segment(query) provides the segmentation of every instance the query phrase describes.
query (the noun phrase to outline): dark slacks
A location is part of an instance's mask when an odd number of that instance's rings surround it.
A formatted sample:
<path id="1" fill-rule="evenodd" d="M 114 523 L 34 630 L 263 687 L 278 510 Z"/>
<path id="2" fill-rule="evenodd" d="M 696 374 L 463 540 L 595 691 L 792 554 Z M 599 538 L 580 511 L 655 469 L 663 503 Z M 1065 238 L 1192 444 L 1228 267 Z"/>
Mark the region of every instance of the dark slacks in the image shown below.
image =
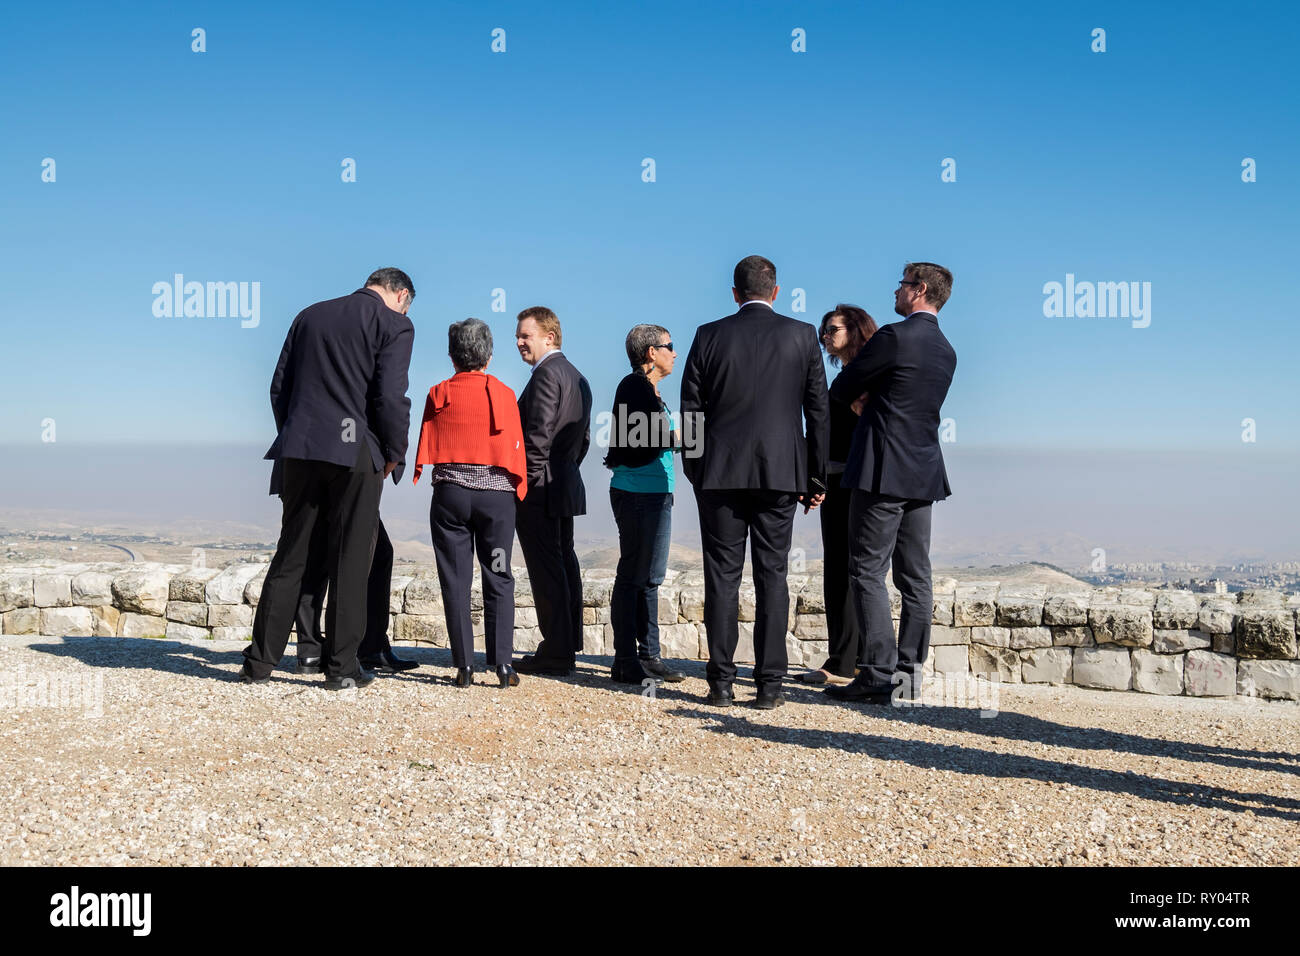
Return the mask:
<path id="1" fill-rule="evenodd" d="M 658 590 L 665 577 L 671 537 L 671 512 L 674 494 L 631 492 L 611 487 L 610 499 L 619 534 L 620 555 L 611 597 L 610 611 L 616 661 L 630 662 L 637 658 L 658 659 L 660 655 L 658 615 Z"/>
<path id="2" fill-rule="evenodd" d="M 530 489 L 527 496 L 516 508 L 516 529 L 528 572 L 542 640 L 533 655 L 541 661 L 571 668 L 582 645 L 582 587 L 579 564 L 574 548 L 574 522 L 572 517 L 552 517 L 545 512 L 545 490 Z"/>
<path id="3" fill-rule="evenodd" d="M 851 544 L 851 580 L 854 602 L 866 647 L 858 683 L 879 687 L 892 687 L 896 671 L 910 681 L 919 681 L 929 648 L 933 608 L 931 572 L 929 553 L 932 501 L 894 497 L 853 489 L 850 506 Z M 892 559 L 894 583 L 901 595 L 901 612 L 897 643 L 895 641 L 885 576 Z"/>
<path id="4" fill-rule="evenodd" d="M 449 481 L 435 483 L 430 511 L 431 534 L 454 666 L 469 667 L 473 659 L 473 636 L 470 605 L 474 556 L 478 556 L 483 592 L 486 658 L 489 667 L 511 663 L 513 649 L 514 605 L 514 581 L 510 565 L 514 534 L 516 497 L 513 492 L 467 488 Z"/>
<path id="5" fill-rule="evenodd" d="M 828 475 L 826 497 L 819 510 L 823 542 L 823 590 L 828 636 L 828 658 L 821 668 L 837 676 L 852 678 L 859 664 L 864 646 L 860 640 L 860 631 L 850 586 L 849 552 L 850 548 L 850 517 L 851 489 L 841 486 L 841 474 Z"/>
<path id="6" fill-rule="evenodd" d="M 788 660 L 785 642 L 789 608 L 787 568 L 797 496 L 792 493 L 761 490 L 696 490 L 702 540 L 705 587 L 704 618 L 710 657 L 705 673 L 712 686 L 727 686 L 735 680 L 734 654 L 738 641 L 738 592 L 742 574 L 746 537 L 750 538 L 752 571 L 756 594 L 756 620 L 754 626 L 754 680 L 760 689 L 767 685 L 778 686 L 787 674 Z"/>
<path id="7" fill-rule="evenodd" d="M 326 554 L 328 539 L 328 524 L 319 520 L 313 531 L 295 622 L 297 630 L 297 654 L 300 659 L 321 657 L 323 652 L 320 622 L 328 581 Z M 380 519 L 377 523 L 367 584 L 367 600 L 365 633 L 358 653 L 361 658 L 377 656 L 391 649 L 388 633 L 390 596 L 394 555 L 392 544 Z"/>
<path id="8" fill-rule="evenodd" d="M 327 522 L 326 562 L 331 598 L 326 615 L 323 669 L 328 677 L 355 676 L 358 672 L 357 653 L 364 634 L 366 619 L 366 588 L 383 479 L 370 462 L 368 448 L 362 443 L 358 462 L 352 469 L 331 463 L 296 459 L 284 459 L 282 527 L 276 551 L 267 572 L 254 621 L 252 642 L 245 650 L 245 669 L 254 677 L 268 676 L 283 656 L 298 605 L 314 527 L 320 519 Z"/>

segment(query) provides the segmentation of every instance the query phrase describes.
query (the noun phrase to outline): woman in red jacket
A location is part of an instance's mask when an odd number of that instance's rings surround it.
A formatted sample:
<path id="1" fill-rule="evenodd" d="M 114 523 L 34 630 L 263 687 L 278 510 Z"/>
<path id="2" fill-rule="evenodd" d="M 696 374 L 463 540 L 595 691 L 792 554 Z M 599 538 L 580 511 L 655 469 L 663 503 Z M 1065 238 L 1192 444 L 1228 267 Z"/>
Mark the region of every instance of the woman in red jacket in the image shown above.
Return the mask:
<path id="1" fill-rule="evenodd" d="M 429 390 L 415 463 L 414 481 L 418 481 L 424 465 L 432 465 L 433 493 L 430 514 L 432 539 L 453 660 L 457 669 L 454 686 L 467 687 L 472 683 L 473 639 L 470 609 L 473 558 L 477 552 L 482 580 L 487 665 L 495 669 L 501 687 L 517 686 L 520 681 L 513 668 L 514 584 L 511 567 L 516 501 L 526 496 L 525 459 L 521 422 L 515 393 L 486 370 L 492 355 L 492 333 L 483 321 L 471 318 L 449 326 L 449 355 L 457 372 Z"/>

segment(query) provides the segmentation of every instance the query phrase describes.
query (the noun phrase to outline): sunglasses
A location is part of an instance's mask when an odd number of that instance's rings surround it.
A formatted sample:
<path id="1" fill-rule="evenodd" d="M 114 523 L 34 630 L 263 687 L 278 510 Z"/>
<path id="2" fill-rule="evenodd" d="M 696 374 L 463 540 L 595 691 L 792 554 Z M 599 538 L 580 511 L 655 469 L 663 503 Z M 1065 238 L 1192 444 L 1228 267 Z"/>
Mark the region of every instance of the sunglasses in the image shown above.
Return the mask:
<path id="1" fill-rule="evenodd" d="M 653 345 L 649 348 L 660 349 L 666 349 L 670 351 L 674 351 L 674 343 L 670 341 L 670 342 L 660 345 Z"/>

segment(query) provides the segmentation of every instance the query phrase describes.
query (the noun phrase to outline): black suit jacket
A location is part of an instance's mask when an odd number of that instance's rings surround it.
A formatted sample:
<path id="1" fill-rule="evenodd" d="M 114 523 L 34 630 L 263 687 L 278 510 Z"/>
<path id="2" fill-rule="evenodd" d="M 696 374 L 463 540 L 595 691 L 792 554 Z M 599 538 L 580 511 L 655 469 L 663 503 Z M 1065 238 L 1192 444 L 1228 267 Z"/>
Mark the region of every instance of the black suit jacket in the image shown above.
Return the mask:
<path id="1" fill-rule="evenodd" d="M 524 437 L 528 489 L 525 504 L 543 504 L 550 517 L 572 517 L 586 513 L 585 489 L 579 467 L 589 448 L 592 395 L 588 382 L 561 352 L 551 354 L 535 367 L 518 401 Z"/>
<path id="2" fill-rule="evenodd" d="M 938 437 L 941 407 L 953 378 L 957 358 L 933 313 L 921 312 L 880 328 L 833 382 L 830 392 L 832 401 L 850 403 L 866 391 L 870 394 L 855 431 L 842 486 L 910 499 L 942 500 L 951 494 Z"/>
<path id="3" fill-rule="evenodd" d="M 809 493 L 811 479 L 824 489 L 828 435 L 828 404 L 826 380 L 815 326 L 779 314 L 766 305 L 750 302 L 733 315 L 699 327 L 688 355 L 681 388 L 683 472 L 698 490 L 762 489 L 800 494 Z M 701 423 L 692 436 L 688 416 Z"/>
<path id="4" fill-rule="evenodd" d="M 407 395 L 409 364 L 415 334 L 409 318 L 388 308 L 377 293 L 363 289 L 343 297 L 314 304 L 297 315 L 287 334 L 271 384 L 270 397 L 278 434 L 265 459 L 298 458 L 355 467 L 359 457 L 358 441 L 366 443 L 374 470 L 381 471 L 386 461 L 399 462 L 391 477 L 396 484 L 403 473 L 410 428 L 410 400 Z M 278 492 L 273 468 L 272 493 Z"/>

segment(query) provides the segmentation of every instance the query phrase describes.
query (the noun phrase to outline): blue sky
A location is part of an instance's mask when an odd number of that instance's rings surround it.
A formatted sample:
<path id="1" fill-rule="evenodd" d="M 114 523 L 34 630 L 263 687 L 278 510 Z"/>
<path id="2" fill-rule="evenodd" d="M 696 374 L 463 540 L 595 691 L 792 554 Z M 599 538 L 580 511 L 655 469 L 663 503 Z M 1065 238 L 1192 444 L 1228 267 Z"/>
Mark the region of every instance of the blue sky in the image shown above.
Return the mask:
<path id="1" fill-rule="evenodd" d="M 416 281 L 413 432 L 426 388 L 449 374 L 445 326 L 470 314 L 489 321 L 497 338 L 493 372 L 518 389 L 528 374 L 513 348 L 513 315 L 532 304 L 550 305 L 564 322 L 565 350 L 590 379 L 601 410 L 626 369 L 622 340 L 630 325 L 649 320 L 670 328 L 683 362 L 695 326 L 731 312 L 730 269 L 747 253 L 774 259 L 787 313 L 792 288 L 804 289 L 809 322 L 840 300 L 857 303 L 887 322 L 902 263 L 920 258 L 948 264 L 957 282 L 940 320 L 959 357 L 946 409 L 962 446 L 1081 449 L 1186 449 L 1229 454 L 1300 450 L 1295 230 L 1300 200 L 1296 12 L 1292 4 L 657 3 L 573 4 L 237 4 L 29 5 L 9 11 L 0 44 L 0 225 L 4 362 L 0 443 L 39 443 L 44 418 L 56 420 L 58 442 L 248 442 L 268 446 L 275 435 L 266 390 L 287 326 L 303 306 L 352 291 L 374 267 L 398 264 Z M 261 324 L 245 330 L 235 318 L 155 318 L 151 287 L 178 272 L 189 280 L 261 282 Z M 1151 282 L 1151 326 L 1137 330 L 1124 318 L 1044 318 L 1044 282 L 1078 280 Z M 1256 420 L 1257 443 L 1243 448 L 1241 420 Z M 206 29 L 207 53 L 191 52 L 192 28 Z M 340 181 L 343 158 L 357 160 L 357 183 Z M 956 159 L 956 182 L 940 182 L 941 160 Z M 1241 182 L 1242 158 L 1256 160 L 1258 181 Z M 1090 52 L 1094 27 L 1106 29 L 1106 53 Z M 806 30 L 807 53 L 791 52 L 792 29 Z M 56 182 L 41 182 L 43 158 L 56 159 Z M 493 289 L 506 290 L 506 313 L 491 312 Z M 642 182 L 642 158 L 655 159 L 657 181 Z M 506 53 L 489 50 L 496 27 L 506 30 Z"/>

